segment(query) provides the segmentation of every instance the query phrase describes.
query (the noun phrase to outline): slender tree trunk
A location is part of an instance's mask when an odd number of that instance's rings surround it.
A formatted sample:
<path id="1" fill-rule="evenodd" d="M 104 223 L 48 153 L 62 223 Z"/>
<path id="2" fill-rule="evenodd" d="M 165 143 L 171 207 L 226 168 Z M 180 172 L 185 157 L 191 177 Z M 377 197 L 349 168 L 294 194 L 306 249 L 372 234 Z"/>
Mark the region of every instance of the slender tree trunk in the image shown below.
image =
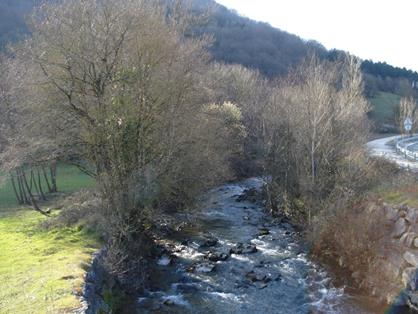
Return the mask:
<path id="1" fill-rule="evenodd" d="M 42 199 L 44 200 L 48 200 L 47 199 L 43 191 L 42 186 L 41 173 L 40 175 L 39 166 L 37 169 L 37 175 L 39 191 Z"/>
<path id="2" fill-rule="evenodd" d="M 52 192 L 55 193 L 57 192 L 56 173 L 57 175 L 57 165 L 56 161 L 52 161 L 50 167 L 51 180 L 52 186 Z"/>
<path id="3" fill-rule="evenodd" d="M 18 184 L 19 182 L 19 188 L 23 199 L 25 204 L 29 204 L 30 206 L 30 203 L 27 196 L 26 191 L 25 184 L 24 186 L 22 175 L 23 170 L 18 168 L 19 169 L 16 169 Z"/>
<path id="4" fill-rule="evenodd" d="M 11 171 L 10 176 L 13 189 L 14 192 L 19 205 L 22 205 L 24 203 L 23 199 L 22 199 L 20 194 L 18 192 L 15 180 L 12 172 Z"/>
<path id="5" fill-rule="evenodd" d="M 42 199 L 41 193 L 40 193 L 39 189 L 34 173 L 33 169 L 31 169 L 31 184 L 32 186 L 32 182 L 34 187 L 38 197 L 38 199 Z"/>
<path id="6" fill-rule="evenodd" d="M 47 173 L 44 167 L 45 166 L 40 167 L 42 168 L 42 170 L 45 180 L 46 184 L 48 188 L 49 193 L 52 193 L 52 189 L 49 181 Z"/>
<path id="7" fill-rule="evenodd" d="M 48 214 L 43 211 L 42 211 L 38 205 L 34 196 L 31 192 L 30 188 L 29 190 L 29 185 L 25 174 L 23 170 L 22 172 L 22 176 L 24 183 L 26 187 L 27 188 L 31 203 L 34 209 L 39 212 L 43 214 L 43 215 L 47 215 Z"/>
<path id="8" fill-rule="evenodd" d="M 32 191 L 33 185 L 33 171 L 31 167 L 30 169 L 30 181 L 29 183 L 30 191 Z"/>

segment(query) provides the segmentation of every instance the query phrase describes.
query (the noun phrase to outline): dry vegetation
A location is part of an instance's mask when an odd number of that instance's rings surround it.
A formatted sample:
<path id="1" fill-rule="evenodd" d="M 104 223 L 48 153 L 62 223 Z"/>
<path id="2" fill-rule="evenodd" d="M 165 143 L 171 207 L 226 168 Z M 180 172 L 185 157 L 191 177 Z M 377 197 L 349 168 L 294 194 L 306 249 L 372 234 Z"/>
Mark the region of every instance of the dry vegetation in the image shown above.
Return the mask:
<path id="1" fill-rule="evenodd" d="M 77 166 L 97 181 L 97 203 L 89 207 L 89 197 L 83 200 L 84 206 L 75 206 L 65 211 L 54 224 L 69 225 L 82 220 L 100 224 L 105 233 L 109 249 L 107 259 L 109 271 L 121 277 L 143 272 L 143 261 L 152 245 L 147 228 L 161 211 L 181 210 L 190 205 L 199 193 L 219 182 L 236 178 L 263 174 L 272 178 L 266 188 L 268 208 L 275 214 L 284 214 L 305 225 L 312 233 L 314 252 L 349 261 L 353 271 L 367 268 L 368 258 L 375 255 L 374 248 L 384 229 L 378 228 L 379 216 L 376 212 L 368 214 L 368 209 L 359 202 L 367 189 L 378 186 L 383 173 L 391 175 L 395 172 L 391 167 L 369 159 L 362 148 L 369 134 L 367 118 L 368 104 L 363 96 L 363 84 L 359 60 L 348 55 L 333 62 L 321 62 L 313 55 L 286 77 L 276 81 L 270 81 L 258 73 L 240 66 L 211 63 L 207 49 L 211 39 L 187 37 L 191 23 L 197 22 L 176 2 L 167 8 L 147 0 L 112 0 L 75 0 L 52 5 L 43 5 L 32 18 L 33 37 L 16 46 L 1 61 L 0 98 L 1 155 L 0 160 L 3 170 L 34 169 L 45 163 L 66 162 Z M 35 194 L 31 202 L 35 206 Z"/>

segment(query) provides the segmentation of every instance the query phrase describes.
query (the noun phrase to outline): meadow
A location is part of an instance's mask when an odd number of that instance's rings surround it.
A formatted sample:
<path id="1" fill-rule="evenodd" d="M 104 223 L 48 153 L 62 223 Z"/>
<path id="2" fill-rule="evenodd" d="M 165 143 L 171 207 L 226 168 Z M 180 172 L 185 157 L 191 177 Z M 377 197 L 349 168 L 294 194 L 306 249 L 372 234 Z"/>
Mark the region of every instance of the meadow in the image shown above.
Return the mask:
<path id="1" fill-rule="evenodd" d="M 100 242 L 96 234 L 80 225 L 71 227 L 46 229 L 42 225 L 48 218 L 30 208 L 18 206 L 9 179 L 0 186 L 0 313 L 70 313 L 80 306 L 78 296 L 82 291 L 83 277 L 89 266 L 92 253 L 100 248 Z M 60 193 L 68 194 L 83 188 L 90 188 L 94 186 L 94 180 L 82 173 L 76 168 L 64 165 L 60 165 L 58 169 L 57 185 Z M 52 210 L 52 216 L 58 215 L 60 210 Z"/>

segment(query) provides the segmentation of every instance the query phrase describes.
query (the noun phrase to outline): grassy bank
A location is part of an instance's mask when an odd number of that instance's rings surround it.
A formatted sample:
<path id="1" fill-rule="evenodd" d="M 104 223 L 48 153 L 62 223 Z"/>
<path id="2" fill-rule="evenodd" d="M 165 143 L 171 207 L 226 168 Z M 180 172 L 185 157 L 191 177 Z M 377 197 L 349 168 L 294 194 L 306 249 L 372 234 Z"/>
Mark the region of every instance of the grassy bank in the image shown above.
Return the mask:
<path id="1" fill-rule="evenodd" d="M 418 185 L 415 183 L 411 183 L 404 186 L 393 188 L 383 188 L 377 191 L 376 190 L 376 195 L 386 203 L 393 205 L 398 205 L 402 204 L 407 205 L 411 207 L 418 207 Z"/>
<path id="2" fill-rule="evenodd" d="M 383 125 L 387 124 L 391 125 L 395 125 L 395 118 L 396 108 L 398 107 L 400 100 L 400 96 L 395 94 L 384 92 L 379 92 L 374 96 L 370 100 L 372 107 L 371 118 L 379 125 Z"/>
<path id="3" fill-rule="evenodd" d="M 95 183 L 93 179 L 80 171 L 76 167 L 65 165 L 60 165 L 57 170 L 57 184 L 59 192 L 68 193 L 76 191 L 82 188 L 86 188 L 94 186 Z M 6 179 L 7 180 L 0 185 L 0 211 L 9 208 L 13 208 L 17 206 L 16 198 L 10 180 Z"/>
<path id="4" fill-rule="evenodd" d="M 10 183 L 6 182 L 0 189 L 0 313 L 70 313 L 80 305 L 76 296 L 81 290 L 84 274 L 93 252 L 97 250 L 100 245 L 98 238 L 95 234 L 78 227 L 46 230 L 39 225 L 47 219 L 38 213 L 26 208 L 16 208 L 16 203 Z M 63 192 L 71 192 L 94 185 L 93 181 L 73 167 L 61 166 L 58 171 L 58 188 Z M 53 215 L 59 214 L 56 210 Z"/>

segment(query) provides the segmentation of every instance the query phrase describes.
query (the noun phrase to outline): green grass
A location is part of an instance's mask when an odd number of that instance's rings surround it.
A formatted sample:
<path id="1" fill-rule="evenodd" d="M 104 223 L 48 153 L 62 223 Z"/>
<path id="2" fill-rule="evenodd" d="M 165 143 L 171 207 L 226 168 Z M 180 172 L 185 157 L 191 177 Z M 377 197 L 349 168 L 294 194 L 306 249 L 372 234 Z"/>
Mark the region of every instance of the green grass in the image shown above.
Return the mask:
<path id="1" fill-rule="evenodd" d="M 398 187 L 382 187 L 376 190 L 375 193 L 378 198 L 391 205 L 398 205 L 403 204 L 407 205 L 411 207 L 418 207 L 418 185 L 415 183 L 409 183 L 411 184 L 402 185 Z"/>
<path id="2" fill-rule="evenodd" d="M 374 97 L 370 99 L 371 104 L 372 108 L 371 118 L 381 125 L 386 124 L 391 124 L 391 125 L 395 124 L 395 116 L 396 108 L 398 107 L 401 96 L 395 94 L 384 92 L 378 92 Z"/>
<path id="3" fill-rule="evenodd" d="M 31 209 L 17 208 L 16 202 L 10 182 L 7 182 L 0 187 L 0 313 L 4 314 L 27 313 L 70 313 L 80 305 L 75 293 L 81 291 L 85 271 L 89 264 L 91 258 L 91 254 L 99 248 L 100 242 L 95 234 L 87 231 L 80 226 L 48 230 L 43 228 L 39 225 L 48 218 L 41 215 Z M 57 185 L 60 192 L 71 192 L 94 185 L 94 181 L 73 167 L 61 165 L 58 169 Z M 57 210 L 52 214 L 57 215 Z"/>
<path id="4" fill-rule="evenodd" d="M 0 313 L 69 313 L 80 305 L 75 293 L 81 291 L 86 266 L 90 262 L 91 254 L 98 249 L 98 240 L 96 236 L 83 231 L 76 227 L 47 231 L 39 226 L 40 222 L 46 218 L 31 210 L 19 210 L 12 213 L 3 210 L 0 217 Z"/>
<path id="5" fill-rule="evenodd" d="M 73 166 L 63 165 L 59 165 L 57 172 L 57 184 L 59 192 L 70 193 L 78 190 L 82 188 L 88 188 L 94 186 L 95 180 L 83 173 Z M 10 180 L 11 179 L 6 178 L 6 181 L 2 184 L 0 184 L 0 210 L 15 207 L 17 206 L 17 203 Z M 46 186 L 44 189 L 46 190 Z"/>

